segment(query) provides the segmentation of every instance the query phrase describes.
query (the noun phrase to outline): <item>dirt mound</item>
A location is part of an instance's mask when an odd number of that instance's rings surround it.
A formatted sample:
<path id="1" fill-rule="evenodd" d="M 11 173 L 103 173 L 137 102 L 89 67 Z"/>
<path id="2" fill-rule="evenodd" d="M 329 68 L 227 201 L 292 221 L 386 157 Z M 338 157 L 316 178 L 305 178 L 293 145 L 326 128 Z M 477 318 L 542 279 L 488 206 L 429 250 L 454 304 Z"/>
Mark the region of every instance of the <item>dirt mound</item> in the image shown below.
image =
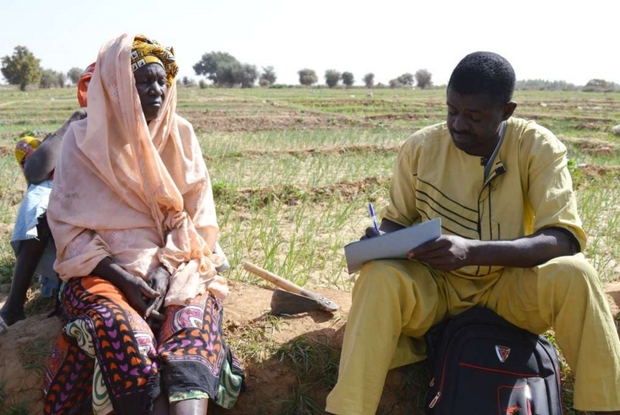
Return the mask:
<path id="1" fill-rule="evenodd" d="M 10 146 L 0 145 L 0 158 L 1 158 L 13 153 L 14 150 L 12 146 Z"/>
<path id="2" fill-rule="evenodd" d="M 0 407 L 23 406 L 28 409 L 27 413 L 43 413 L 43 395 L 42 391 L 47 359 L 54 341 L 61 328 L 61 322 L 55 318 L 47 318 L 46 314 L 39 314 L 17 323 L 6 332 L 0 336 L 0 380 L 5 397 Z"/>
<path id="3" fill-rule="evenodd" d="M 296 413 L 303 407 L 324 406 L 326 397 L 336 379 L 338 357 L 341 346 L 345 323 L 351 302 L 349 292 L 320 289 L 315 290 L 339 304 L 341 309 L 334 314 L 316 311 L 288 317 L 276 318 L 268 314 L 272 291 L 243 283 L 231 281 L 231 293 L 226 302 L 224 329 L 227 340 L 245 366 L 247 388 L 232 411 L 219 410 L 213 406 L 209 413 L 256 415 L 261 414 Z M 58 318 L 46 318 L 45 313 L 28 318 L 12 326 L 8 332 L 0 336 L 0 381 L 4 386 L 5 399 L 0 404 L 0 408 L 15 405 L 24 407 L 28 413 L 42 413 L 42 391 L 47 357 L 61 326 Z M 383 407 L 395 407 L 402 378 L 401 372 L 395 371 L 390 376 L 390 385 L 385 395 Z M 317 382 L 318 378 L 325 379 L 325 370 L 332 372 L 327 381 Z"/>
<path id="4" fill-rule="evenodd" d="M 612 300 L 611 305 L 611 310 L 613 315 L 616 316 L 616 319 L 620 319 L 620 281 L 616 281 L 618 282 L 614 282 L 606 284 L 605 289 L 606 293 L 610 296 Z M 619 328 L 619 335 L 620 333 L 620 326 Z"/>
<path id="5" fill-rule="evenodd" d="M 350 292 L 321 289 L 314 290 L 341 305 L 341 309 L 334 314 L 316 311 L 293 316 L 277 318 L 268 314 L 272 294 L 270 290 L 238 282 L 230 281 L 231 293 L 226 303 L 224 328 L 227 340 L 245 366 L 247 388 L 233 410 L 225 411 L 212 406 L 209 413 L 239 415 L 318 413 L 324 408 L 326 396 L 336 380 L 339 352 L 341 347 L 345 324 L 351 303 Z M 0 338 L 0 382 L 3 386 L 4 398 L 0 403 L 0 407 L 21 406 L 29 413 L 42 413 L 42 389 L 47 357 L 61 326 L 58 319 L 39 314 L 18 323 Z M 423 394 L 412 394 L 412 390 L 425 390 L 429 374 L 423 365 L 390 371 L 378 413 L 418 413 L 422 403 L 418 401 Z M 607 285 L 607 291 L 616 301 L 614 312 L 620 312 L 620 282 Z"/>
<path id="6" fill-rule="evenodd" d="M 400 148 L 399 146 L 383 146 L 372 144 L 366 144 L 364 145 L 334 146 L 299 149 L 285 150 L 272 150 L 250 149 L 228 153 L 217 157 L 216 159 L 229 158 L 239 158 L 272 156 L 285 155 L 297 156 L 301 157 L 306 156 L 334 154 L 351 154 L 355 153 L 360 154 L 396 154 Z M 208 155 L 204 155 L 205 160 L 214 160 L 216 158 Z"/>
<path id="7" fill-rule="evenodd" d="M 606 175 L 609 173 L 616 173 L 620 172 L 620 166 L 610 166 L 588 165 L 579 166 L 579 170 L 585 174 L 594 178 L 598 178 Z"/>
<path id="8" fill-rule="evenodd" d="M 196 132 L 210 132 L 214 131 L 233 132 L 251 132 L 281 130 L 324 129 L 342 128 L 344 126 L 357 126 L 370 125 L 364 121 L 340 116 L 303 115 L 291 116 L 271 116 L 267 117 L 259 116 L 228 116 L 219 117 L 213 116 L 206 116 L 191 120 Z"/>
<path id="9" fill-rule="evenodd" d="M 339 182 L 326 186 L 311 186 L 279 185 L 260 188 L 247 188 L 231 189 L 224 187 L 214 186 L 214 195 L 218 200 L 233 204 L 240 206 L 250 203 L 254 206 L 262 206 L 267 204 L 276 199 L 289 205 L 293 205 L 302 200 L 309 200 L 317 202 L 324 200 L 328 197 L 333 197 L 348 200 L 371 193 L 370 190 L 378 187 L 385 186 L 389 183 L 389 178 L 368 177 L 360 180 L 352 181 L 347 180 Z"/>

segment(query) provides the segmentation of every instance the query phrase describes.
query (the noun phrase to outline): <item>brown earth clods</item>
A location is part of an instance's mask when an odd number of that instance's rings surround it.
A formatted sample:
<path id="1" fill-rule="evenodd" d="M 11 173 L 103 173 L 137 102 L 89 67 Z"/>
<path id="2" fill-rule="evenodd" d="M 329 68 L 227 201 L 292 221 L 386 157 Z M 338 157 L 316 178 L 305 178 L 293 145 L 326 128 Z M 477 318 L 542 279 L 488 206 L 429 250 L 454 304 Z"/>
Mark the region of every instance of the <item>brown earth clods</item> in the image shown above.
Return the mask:
<path id="1" fill-rule="evenodd" d="M 214 116 L 202 117 L 192 121 L 194 129 L 198 132 L 206 131 L 237 132 L 248 132 L 292 130 L 341 128 L 344 126 L 372 126 L 373 124 L 357 119 L 340 116 L 305 115 L 293 116 L 288 115 L 286 116 L 272 116 L 268 117 L 258 116 L 224 116 L 220 117 Z"/>
<path id="2" fill-rule="evenodd" d="M 265 321 L 273 291 L 247 284 L 230 281 L 231 293 L 226 301 L 224 328 L 229 343 L 233 346 L 243 341 L 243 333 L 249 331 L 264 331 L 264 340 L 278 347 L 303 339 L 309 342 L 316 342 L 338 351 L 341 346 L 344 326 L 351 301 L 349 292 L 321 289 L 314 290 L 340 305 L 340 310 L 334 314 L 318 311 L 282 318 L 276 327 L 269 328 Z M 55 317 L 49 318 L 44 314 L 38 314 L 17 323 L 0 336 L 0 381 L 4 386 L 4 406 L 22 404 L 31 413 L 41 413 L 43 405 L 43 387 L 47 357 L 61 328 L 61 322 Z M 254 415 L 279 413 L 290 403 L 301 383 L 294 370 L 282 363 L 277 354 L 260 361 L 243 361 L 246 373 L 246 389 L 233 409 L 225 411 L 212 406 L 210 413 Z M 319 405 L 324 405 L 328 389 L 324 386 L 315 388 L 308 393 Z M 397 381 L 397 375 L 392 375 Z"/>
<path id="3" fill-rule="evenodd" d="M 225 157 L 238 158 L 273 156 L 286 155 L 303 157 L 302 156 L 341 154 L 396 154 L 400 148 L 399 146 L 381 146 L 373 144 L 367 144 L 363 145 L 335 146 L 283 150 L 271 150 L 247 149 L 240 152 L 235 152 L 217 157 L 218 159 Z M 204 155 L 205 160 L 214 160 L 216 157 Z"/>
<path id="4" fill-rule="evenodd" d="M 243 341 L 243 333 L 262 331 L 264 340 L 278 347 L 286 347 L 302 339 L 308 343 L 316 342 L 337 351 L 341 348 L 345 322 L 351 303 L 350 292 L 320 289 L 314 291 L 340 304 L 341 309 L 334 314 L 316 311 L 279 319 L 277 324 L 270 324 L 267 317 L 272 291 L 252 285 L 231 281 L 231 293 L 226 302 L 224 329 L 230 345 L 240 345 Z M 3 385 L 5 406 L 20 404 L 26 407 L 29 413 L 41 413 L 43 404 L 43 388 L 46 360 L 52 345 L 61 328 L 61 322 L 55 317 L 47 318 L 45 314 L 39 314 L 13 325 L 8 332 L 0 336 L 0 381 Z M 212 406 L 209 412 L 213 414 L 236 414 L 251 415 L 280 413 L 295 399 L 297 390 L 304 387 L 303 381 L 291 367 L 284 364 L 282 356 L 276 353 L 261 359 L 246 358 L 243 362 L 246 372 L 246 389 L 233 409 L 225 411 Z M 382 411 L 394 413 L 411 413 L 419 403 L 407 401 L 407 391 L 403 380 L 404 370 L 390 371 L 381 404 Z M 329 391 L 326 385 L 317 385 L 304 392 L 323 408 Z M 606 291 L 613 300 L 612 310 L 618 318 L 620 311 L 620 281 L 606 285 Z"/>
<path id="5" fill-rule="evenodd" d="M 620 166 L 611 166 L 589 165 L 579 166 L 579 170 L 588 176 L 594 178 L 598 178 L 606 175 L 609 173 L 616 173 L 620 172 Z"/>

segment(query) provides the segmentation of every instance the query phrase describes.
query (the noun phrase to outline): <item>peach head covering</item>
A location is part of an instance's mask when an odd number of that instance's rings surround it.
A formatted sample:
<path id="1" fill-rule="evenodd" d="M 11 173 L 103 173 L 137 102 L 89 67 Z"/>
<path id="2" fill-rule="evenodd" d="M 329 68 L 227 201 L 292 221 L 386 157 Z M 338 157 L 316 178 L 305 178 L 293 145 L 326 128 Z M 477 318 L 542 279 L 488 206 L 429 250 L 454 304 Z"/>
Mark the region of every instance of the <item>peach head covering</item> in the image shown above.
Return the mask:
<path id="1" fill-rule="evenodd" d="M 152 270 L 161 264 L 171 272 L 170 286 L 164 305 L 182 304 L 207 289 L 220 298 L 227 294 L 226 279 L 217 275 L 216 268 L 224 259 L 211 251 L 219 234 L 210 180 L 200 148 L 190 123 L 176 114 L 176 87 L 174 81 L 168 88 L 159 116 L 147 125 L 136 89 L 131 63 L 133 37 L 125 34 L 101 47 L 88 91 L 88 118 L 71 124 L 64 138 L 48 212 L 48 218 L 57 248 L 56 270 L 63 280 L 89 275 L 102 259 L 110 257 L 128 272 L 145 279 Z"/>

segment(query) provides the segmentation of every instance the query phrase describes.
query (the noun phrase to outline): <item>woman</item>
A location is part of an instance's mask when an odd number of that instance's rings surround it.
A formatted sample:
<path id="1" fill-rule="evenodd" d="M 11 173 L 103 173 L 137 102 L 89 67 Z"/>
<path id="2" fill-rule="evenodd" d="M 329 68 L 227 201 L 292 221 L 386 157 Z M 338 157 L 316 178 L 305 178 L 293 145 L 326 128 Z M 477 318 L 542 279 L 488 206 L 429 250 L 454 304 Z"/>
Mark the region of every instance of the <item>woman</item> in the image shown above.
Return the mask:
<path id="1" fill-rule="evenodd" d="M 189 123 L 176 114 L 176 91 L 174 77 L 178 71 L 173 50 L 144 37 L 123 35 L 101 47 L 88 93 L 88 119 L 73 124 L 65 136 L 47 216 L 58 250 L 56 269 L 65 284 L 62 290 L 64 309 L 69 319 L 54 349 L 46 382 L 46 414 L 77 413 L 79 404 L 92 396 L 93 412 L 137 415 L 147 413 L 206 414 L 208 398 L 227 408 L 235 403 L 243 382 L 243 371 L 221 337 L 222 300 L 227 294 L 226 279 L 217 275 L 216 268 L 223 262 L 223 256 L 213 253 L 218 231 L 210 181 L 198 142 Z"/>

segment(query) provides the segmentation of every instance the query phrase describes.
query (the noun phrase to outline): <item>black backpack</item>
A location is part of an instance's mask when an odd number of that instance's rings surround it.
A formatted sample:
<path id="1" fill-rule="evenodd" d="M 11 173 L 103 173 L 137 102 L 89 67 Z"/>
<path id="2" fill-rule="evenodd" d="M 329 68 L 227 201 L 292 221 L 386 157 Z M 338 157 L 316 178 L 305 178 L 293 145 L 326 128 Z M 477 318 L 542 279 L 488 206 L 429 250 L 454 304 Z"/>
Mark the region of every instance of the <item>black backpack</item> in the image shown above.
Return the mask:
<path id="1" fill-rule="evenodd" d="M 487 308 L 475 307 L 460 314 L 453 318 L 430 329 L 426 336 L 427 353 L 433 376 L 426 399 L 427 414 L 438 415 L 464 414 L 469 415 L 562 415 L 563 411 L 559 364 L 555 349 L 544 337 L 516 327 Z"/>

